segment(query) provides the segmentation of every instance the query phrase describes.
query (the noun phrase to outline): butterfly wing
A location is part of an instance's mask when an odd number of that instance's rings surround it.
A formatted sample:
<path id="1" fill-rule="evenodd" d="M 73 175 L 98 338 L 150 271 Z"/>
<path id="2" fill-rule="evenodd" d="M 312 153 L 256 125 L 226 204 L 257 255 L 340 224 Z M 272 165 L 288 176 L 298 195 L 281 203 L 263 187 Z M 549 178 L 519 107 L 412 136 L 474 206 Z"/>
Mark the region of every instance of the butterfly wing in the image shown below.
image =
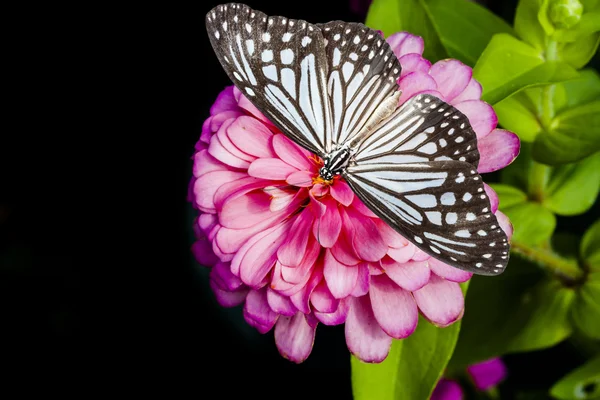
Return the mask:
<path id="1" fill-rule="evenodd" d="M 493 213 L 481 179 L 474 166 L 466 162 L 450 160 L 421 163 L 396 164 L 390 163 L 374 163 L 350 166 L 346 171 L 344 177 L 356 195 L 377 215 L 394 229 L 425 252 L 448 264 L 467 271 L 483 275 L 496 275 L 502 273 L 507 264 L 509 256 L 509 246 L 507 238 Z"/>
<path id="2" fill-rule="evenodd" d="M 268 16 L 243 4 L 230 3 L 217 6 L 206 15 L 206 27 L 213 48 L 221 64 L 230 78 L 246 97 L 285 134 L 302 147 L 322 157 L 331 146 L 331 133 L 332 129 L 330 105 L 326 87 L 327 65 L 323 38 L 320 29 L 306 21 Z"/>
<path id="3" fill-rule="evenodd" d="M 347 143 L 360 134 L 366 132 L 379 121 L 387 116 L 397 107 L 399 95 L 397 81 L 400 75 L 401 67 L 395 55 L 386 41 L 377 31 L 371 29 L 360 23 L 336 21 L 318 25 L 325 40 L 325 47 L 327 62 L 329 67 L 327 81 L 333 120 L 333 145 Z"/>

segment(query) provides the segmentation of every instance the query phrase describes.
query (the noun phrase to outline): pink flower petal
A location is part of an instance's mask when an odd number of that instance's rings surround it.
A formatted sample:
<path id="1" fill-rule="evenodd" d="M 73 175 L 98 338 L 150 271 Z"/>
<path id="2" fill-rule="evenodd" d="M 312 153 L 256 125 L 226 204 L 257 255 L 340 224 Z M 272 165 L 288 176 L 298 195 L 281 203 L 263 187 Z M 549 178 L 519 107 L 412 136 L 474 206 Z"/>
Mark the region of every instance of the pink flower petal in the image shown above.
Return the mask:
<path id="1" fill-rule="evenodd" d="M 432 66 L 429 73 L 436 80 L 438 89 L 444 97 L 446 102 L 450 102 L 467 88 L 472 76 L 472 69 L 458 60 L 452 59 L 448 59 L 439 61 Z"/>
<path id="2" fill-rule="evenodd" d="M 316 241 L 311 238 L 307 244 L 307 248 L 302 257 L 300 265 L 296 267 L 288 267 L 282 264 L 282 276 L 285 281 L 292 283 L 299 283 L 307 281 L 320 253 L 320 247 Z"/>
<path id="3" fill-rule="evenodd" d="M 242 287 L 243 283 L 238 277 L 231 273 L 230 263 L 219 262 L 212 268 L 210 274 L 210 278 L 222 289 L 228 291 L 234 291 Z"/>
<path id="4" fill-rule="evenodd" d="M 314 175 L 312 172 L 304 170 L 300 171 L 297 171 L 287 176 L 286 181 L 289 185 L 293 186 L 302 187 L 311 187 L 313 184 L 312 178 Z"/>
<path id="5" fill-rule="evenodd" d="M 234 144 L 230 138 L 229 131 L 233 128 L 232 132 L 236 130 L 236 123 L 239 118 L 237 118 L 226 125 L 217 131 L 216 135 L 220 142 L 226 150 L 238 158 L 247 162 L 251 162 L 257 158 L 243 151 Z M 246 132 L 247 136 L 253 135 L 250 132 Z"/>
<path id="6" fill-rule="evenodd" d="M 312 293 L 310 297 L 310 301 L 314 308 L 318 311 L 324 313 L 330 313 L 334 312 L 337 308 L 340 300 L 333 297 L 325 282 L 326 281 L 321 281 L 315 288 Z"/>
<path id="7" fill-rule="evenodd" d="M 255 160 L 251 163 L 248 169 L 248 174 L 255 177 L 272 180 L 285 180 L 291 174 L 297 171 L 295 168 L 277 158 L 263 158 Z"/>
<path id="8" fill-rule="evenodd" d="M 246 113 L 256 118 L 267 125 L 273 128 L 274 126 L 271 121 L 267 118 L 241 93 L 237 87 L 234 90 L 234 95 L 238 102 L 238 106 L 242 109 L 246 111 Z"/>
<path id="9" fill-rule="evenodd" d="M 317 217 L 313 223 L 312 228 L 312 232 L 314 237 L 323 248 L 331 248 L 337 241 L 342 228 L 342 219 L 338 210 L 337 202 L 331 198 L 326 197 L 320 201 L 326 206 L 326 210 L 321 217 Z"/>
<path id="10" fill-rule="evenodd" d="M 293 190 L 289 190 L 280 189 L 273 186 L 263 188 L 263 192 L 269 195 L 271 200 L 269 208 L 271 212 L 276 212 L 281 210 L 287 207 L 293 200 L 295 196 L 298 192 Z"/>
<path id="11" fill-rule="evenodd" d="M 223 307 L 229 308 L 237 306 L 244 302 L 249 292 L 249 287 L 244 286 L 239 289 L 235 291 L 227 291 L 222 289 L 211 279 L 209 282 L 212 290 L 218 303 Z"/>
<path id="12" fill-rule="evenodd" d="M 352 203 L 352 208 L 353 208 L 363 215 L 369 217 L 374 218 L 378 218 L 376 214 L 375 214 L 367 207 L 362 202 L 356 195 Z"/>
<path id="13" fill-rule="evenodd" d="M 416 328 L 418 320 L 418 311 L 417 306 L 410 292 L 404 290 L 391 281 L 388 277 L 384 275 L 372 277 L 369 293 L 375 318 L 385 333 L 394 338 L 401 339 L 410 336 Z"/>
<path id="14" fill-rule="evenodd" d="M 434 324 L 440 327 L 444 327 L 449 325 L 461 318 L 464 310 L 464 298 L 460 287 L 458 283 L 448 281 L 433 274 L 431 274 L 429 282 L 426 286 L 412 293 L 420 310 L 426 318 Z"/>
<path id="15" fill-rule="evenodd" d="M 507 130 L 494 129 L 491 133 L 478 141 L 478 148 L 480 155 L 480 162 L 478 166 L 478 172 L 483 173 L 492 172 L 503 168 L 510 164 L 518 156 L 520 149 L 520 141 L 517 135 Z"/>
<path id="16" fill-rule="evenodd" d="M 380 234 L 377 227 L 372 219 L 361 215 L 361 214 L 349 208 L 347 212 L 353 224 L 355 231 L 353 239 L 353 246 L 357 254 L 362 260 L 374 262 L 380 260 L 386 253 L 388 248 Z"/>
<path id="17" fill-rule="evenodd" d="M 408 74 L 399 80 L 399 85 L 402 92 L 398 103 L 402 104 L 416 94 L 429 90 L 437 90 L 437 85 L 434 78 L 427 73 L 418 71 L 416 71 Z"/>
<path id="18" fill-rule="evenodd" d="M 425 261 L 432 257 L 415 246 L 415 251 L 412 257 L 412 260 L 415 261 Z"/>
<path id="19" fill-rule="evenodd" d="M 309 159 L 310 153 L 305 150 L 294 143 L 292 141 L 282 134 L 277 134 L 273 136 L 273 147 L 278 157 L 286 163 L 298 170 L 310 170 L 312 165 Z"/>
<path id="20" fill-rule="evenodd" d="M 346 182 L 340 180 L 336 180 L 333 185 L 330 186 L 330 192 L 333 198 L 343 205 L 347 207 L 351 204 L 354 198 L 354 194 Z"/>
<path id="21" fill-rule="evenodd" d="M 418 36 L 413 35 L 407 32 L 399 32 L 391 35 L 386 39 L 392 50 L 398 59 L 406 54 L 415 53 L 422 54 L 424 49 L 424 42 L 422 38 Z"/>
<path id="22" fill-rule="evenodd" d="M 346 265 L 358 265 L 362 260 L 357 256 L 352 243 L 354 236 L 354 227 L 346 212 L 340 212 L 342 219 L 342 228 L 338 239 L 330 250 L 332 255 L 340 262 Z"/>
<path id="23" fill-rule="evenodd" d="M 506 378 L 507 372 L 506 366 L 500 358 L 495 358 L 468 366 L 467 371 L 476 387 L 478 390 L 483 391 L 487 390 L 497 385 Z"/>
<path id="24" fill-rule="evenodd" d="M 272 311 L 278 314 L 286 316 L 291 316 L 295 315 L 298 311 L 289 298 L 278 293 L 270 288 L 267 288 L 267 301 Z"/>
<path id="25" fill-rule="evenodd" d="M 235 229 L 242 229 L 250 227 L 272 216 L 270 208 L 270 199 L 265 193 L 259 192 L 253 192 L 246 195 L 238 197 L 225 203 L 219 215 L 220 223 L 225 227 Z"/>
<path id="26" fill-rule="evenodd" d="M 324 267 L 323 272 L 327 285 L 334 297 L 339 299 L 350 295 L 356 285 L 358 274 L 358 266 L 348 266 L 339 262 L 332 254 L 330 250 L 326 250 L 324 260 Z"/>
<path id="27" fill-rule="evenodd" d="M 237 110 L 238 108 L 237 101 L 234 95 L 233 91 L 234 85 L 227 87 L 220 92 L 210 109 L 210 115 L 215 115 L 226 111 Z"/>
<path id="28" fill-rule="evenodd" d="M 197 178 L 209 172 L 221 170 L 222 171 L 228 168 L 223 164 L 210 155 L 207 150 L 201 150 L 194 155 L 193 176 Z"/>
<path id="29" fill-rule="evenodd" d="M 417 249 L 413 244 L 410 243 L 405 246 L 400 248 L 396 248 L 390 247 L 387 253 L 390 257 L 399 263 L 403 263 L 407 262 L 412 259 Z"/>
<path id="30" fill-rule="evenodd" d="M 370 274 L 369 265 L 366 263 L 360 263 L 358 266 L 358 271 L 356 284 L 350 296 L 357 297 L 365 296 L 368 292 L 370 283 Z"/>
<path id="31" fill-rule="evenodd" d="M 470 100 L 480 100 L 482 93 L 482 87 L 480 83 L 473 78 L 472 78 L 463 92 L 461 93 L 452 100 L 451 104 L 455 104 L 463 101 Z"/>
<path id="32" fill-rule="evenodd" d="M 485 183 L 484 184 L 484 189 L 487 195 L 490 202 L 491 208 L 492 213 L 496 213 L 498 209 L 499 201 L 498 197 L 496 193 L 490 186 Z"/>
<path id="33" fill-rule="evenodd" d="M 317 263 L 313 271 L 310 278 L 306 284 L 302 287 L 300 291 L 290 296 L 290 299 L 296 308 L 307 315 L 311 312 L 310 305 L 310 299 L 312 294 L 314 290 L 317 286 L 323 279 L 323 270 L 320 263 Z"/>
<path id="34" fill-rule="evenodd" d="M 270 330 L 277 320 L 278 314 L 272 311 L 267 301 L 266 290 L 252 290 L 248 293 L 243 311 L 244 317 L 248 324 L 256 328 L 259 332 L 264 334 Z"/>
<path id="35" fill-rule="evenodd" d="M 310 189 L 311 195 L 312 195 L 317 198 L 319 198 L 326 195 L 329 191 L 329 186 L 325 185 L 318 183 L 320 184 L 315 184 L 311 190 Z"/>
<path id="36" fill-rule="evenodd" d="M 464 282 L 468 281 L 472 277 L 472 273 L 453 267 L 438 260 L 432 257 L 428 262 L 431 269 L 436 275 L 445 279 L 449 281 L 456 282 Z"/>
<path id="37" fill-rule="evenodd" d="M 240 157 L 241 152 L 239 150 L 233 151 L 235 148 L 228 139 L 224 141 L 223 139 L 226 137 L 225 131 L 234 120 L 230 119 L 223 124 L 219 130 L 222 134 L 212 135 L 208 149 L 209 153 L 216 159 L 234 168 L 241 168 L 246 169 L 251 164 L 247 161 Z"/>
<path id="38" fill-rule="evenodd" d="M 400 77 L 401 78 L 410 73 L 417 71 L 427 73 L 431 67 L 431 63 L 426 59 L 423 58 L 420 54 L 414 53 L 403 55 L 399 60 L 402 68 Z"/>
<path id="39" fill-rule="evenodd" d="M 270 285 L 270 288 L 276 291 L 282 295 L 288 297 L 297 292 L 301 289 L 305 282 L 298 284 L 294 283 L 290 283 L 284 280 L 282 274 L 282 269 L 286 267 L 282 267 L 281 263 L 277 262 L 276 263 L 272 273 Z M 310 276 L 309 270 L 306 274 L 306 280 L 307 282 Z M 299 268 L 297 268 L 290 270 L 295 270 Z"/>
<path id="40" fill-rule="evenodd" d="M 374 316 L 369 295 L 358 298 L 350 298 L 350 308 L 346 319 L 345 330 L 346 342 L 351 353 L 364 362 L 377 363 L 382 362 L 388 355 L 392 341 L 392 338 L 383 331 Z"/>
<path id="41" fill-rule="evenodd" d="M 509 242 L 512 237 L 514 231 L 512 223 L 510 221 L 506 215 L 500 211 L 496 211 L 495 215 L 499 223 L 500 227 L 507 235 Z"/>
<path id="42" fill-rule="evenodd" d="M 223 183 L 243 178 L 246 174 L 225 170 L 218 170 L 220 171 L 215 171 L 204 174 L 195 181 L 193 189 L 196 203 L 199 209 L 205 212 L 215 212 L 214 199 L 215 193 Z"/>
<path id="43" fill-rule="evenodd" d="M 235 199 L 235 198 L 246 194 L 254 190 L 263 188 L 265 184 L 264 180 L 252 177 L 246 176 L 245 177 L 231 182 L 223 183 L 217 190 L 214 195 L 214 204 L 217 209 L 221 209 L 226 201 Z"/>
<path id="44" fill-rule="evenodd" d="M 255 236 L 242 246 L 233 258 L 231 264 L 232 272 L 240 277 L 244 283 L 252 287 L 258 286 L 273 267 L 277 258 L 276 251 L 283 241 L 290 226 L 289 222 L 287 222 L 271 228 Z M 239 269 L 239 274 L 235 273 Z"/>
<path id="45" fill-rule="evenodd" d="M 438 382 L 431 396 L 430 400 L 463 400 L 464 397 L 462 389 L 459 383 L 455 381 L 443 378 Z"/>
<path id="46" fill-rule="evenodd" d="M 286 239 L 278 250 L 277 253 L 278 260 L 285 266 L 290 267 L 298 267 L 304 257 L 309 238 L 309 234 L 312 226 L 313 218 L 312 213 L 306 210 L 297 216 Z"/>
<path id="47" fill-rule="evenodd" d="M 270 142 L 273 135 L 269 129 L 261 122 L 254 118 L 247 116 L 241 116 L 234 120 L 227 130 L 227 134 L 232 143 L 243 152 L 258 158 L 274 158 L 275 154 L 272 150 Z"/>
<path id="48" fill-rule="evenodd" d="M 344 298 L 346 299 L 341 299 L 337 308 L 334 312 L 330 313 L 322 313 L 314 310 L 314 315 L 319 321 L 325 325 L 332 326 L 338 325 L 344 323 L 346 319 L 349 308 L 349 298 Z"/>
<path id="49" fill-rule="evenodd" d="M 396 248 L 400 248 L 406 246 L 409 242 L 403 237 L 382 220 L 378 218 L 374 220 L 374 222 L 383 239 L 387 246 Z"/>
<path id="50" fill-rule="evenodd" d="M 396 262 L 386 256 L 381 263 L 383 268 L 390 279 L 394 281 L 397 285 L 406 290 L 411 292 L 419 289 L 425 286 L 429 282 L 430 274 L 430 270 L 426 261 L 422 261 L 418 262 L 414 261 L 402 263 Z"/>
<path id="51" fill-rule="evenodd" d="M 212 245 L 210 241 L 205 237 L 194 242 L 191 249 L 197 261 L 202 265 L 206 266 L 210 266 L 214 265 L 218 262 L 218 258 L 217 258 L 212 250 Z"/>
<path id="52" fill-rule="evenodd" d="M 488 104 L 479 100 L 469 100 L 454 104 L 454 107 L 463 113 L 468 119 L 479 140 L 483 139 L 486 136 L 496 127 L 498 120 L 493 108 Z"/>
<path id="53" fill-rule="evenodd" d="M 297 363 L 301 363 L 310 355 L 314 341 L 317 322 L 308 323 L 306 316 L 300 312 L 292 317 L 280 317 L 276 324 L 274 334 L 276 345 L 281 355 L 285 358 Z"/>

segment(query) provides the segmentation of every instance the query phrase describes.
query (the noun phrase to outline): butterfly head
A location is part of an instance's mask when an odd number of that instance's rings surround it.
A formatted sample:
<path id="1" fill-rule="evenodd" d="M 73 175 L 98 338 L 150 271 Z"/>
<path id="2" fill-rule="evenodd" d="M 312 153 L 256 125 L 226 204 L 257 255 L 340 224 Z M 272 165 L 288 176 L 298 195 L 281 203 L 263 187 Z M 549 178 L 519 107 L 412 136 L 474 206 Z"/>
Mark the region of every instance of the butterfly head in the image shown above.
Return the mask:
<path id="1" fill-rule="evenodd" d="M 336 175 L 340 175 L 345 169 L 348 165 L 350 158 L 351 154 L 350 150 L 346 147 L 342 147 L 335 150 L 328 154 L 324 158 L 324 165 L 319 171 L 320 176 L 323 180 L 328 181 L 332 180 Z"/>

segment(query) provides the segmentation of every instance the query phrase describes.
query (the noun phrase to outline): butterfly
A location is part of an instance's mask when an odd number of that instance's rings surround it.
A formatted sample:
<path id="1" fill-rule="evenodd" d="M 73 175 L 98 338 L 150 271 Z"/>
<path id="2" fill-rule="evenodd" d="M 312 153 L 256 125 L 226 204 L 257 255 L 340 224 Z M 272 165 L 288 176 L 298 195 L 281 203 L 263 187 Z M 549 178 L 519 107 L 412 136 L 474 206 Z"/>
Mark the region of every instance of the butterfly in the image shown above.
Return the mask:
<path id="1" fill-rule="evenodd" d="M 400 92 L 397 82 L 401 72 L 400 63 L 383 36 L 361 23 L 337 21 L 315 24 L 279 16 L 268 16 L 243 4 L 230 3 L 216 6 L 206 14 L 206 28 L 213 48 L 225 72 L 242 93 L 290 139 L 323 160 L 319 175 L 326 182 L 340 175 L 365 205 L 392 228 L 427 254 L 452 266 L 480 275 L 498 275 L 504 271 L 509 259 L 509 242 L 493 212 L 477 168 L 479 160 L 476 136 L 466 116 L 452 106 L 429 94 L 418 94 L 398 107 Z"/>

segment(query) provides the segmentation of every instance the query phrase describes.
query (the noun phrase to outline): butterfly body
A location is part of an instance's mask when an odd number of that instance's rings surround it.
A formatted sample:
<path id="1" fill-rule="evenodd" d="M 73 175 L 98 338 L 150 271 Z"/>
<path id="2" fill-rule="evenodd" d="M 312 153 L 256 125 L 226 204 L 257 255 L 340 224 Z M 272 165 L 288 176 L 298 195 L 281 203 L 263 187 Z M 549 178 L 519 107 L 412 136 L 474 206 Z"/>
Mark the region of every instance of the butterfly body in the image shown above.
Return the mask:
<path id="1" fill-rule="evenodd" d="M 477 171 L 479 160 L 476 135 L 464 114 L 435 96 L 420 93 L 399 106 L 400 91 L 397 83 L 401 70 L 400 63 L 383 37 L 363 24 L 339 21 L 318 24 L 277 16 L 268 16 L 243 4 L 230 3 L 216 6 L 206 15 L 206 27 L 213 48 L 226 73 L 243 94 L 284 134 L 298 145 L 324 160 L 318 176 L 326 182 L 340 175 L 364 204 L 392 228 L 423 251 L 448 264 L 480 275 L 496 275 L 503 272 L 509 257 L 509 242 L 494 214 L 482 180 Z"/>

